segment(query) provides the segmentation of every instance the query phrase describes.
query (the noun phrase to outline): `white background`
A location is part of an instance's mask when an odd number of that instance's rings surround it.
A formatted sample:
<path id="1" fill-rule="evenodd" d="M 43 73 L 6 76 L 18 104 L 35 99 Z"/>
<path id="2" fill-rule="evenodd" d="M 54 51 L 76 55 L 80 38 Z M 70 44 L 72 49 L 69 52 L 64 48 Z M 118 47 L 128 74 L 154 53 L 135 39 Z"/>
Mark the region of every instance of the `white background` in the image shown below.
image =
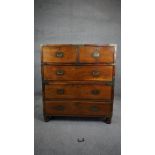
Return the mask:
<path id="1" fill-rule="evenodd" d="M 121 73 L 122 81 L 122 87 L 121 91 L 122 97 L 122 107 L 121 111 L 122 123 L 121 129 L 122 133 L 121 139 L 122 149 L 122 155 L 151 155 L 155 154 L 155 97 L 155 47 L 155 1 L 151 0 L 122 0 L 122 29 L 122 36 L 121 40 L 122 44 L 122 75 Z"/>
<path id="2" fill-rule="evenodd" d="M 34 2 L 30 0 L 23 1 L 19 0 L 10 1 L 12 0 L 4 1 L 0 0 L 0 46 L 1 44 L 0 53 L 0 130 L 0 154 L 5 155 L 15 154 L 16 155 L 34 155 L 34 46 Z M 122 123 L 121 127 L 122 135 L 121 141 L 122 145 L 122 155 L 150 155 L 155 154 L 155 119 L 155 98 L 154 100 L 155 92 L 155 48 L 154 50 L 155 42 L 155 4 L 154 0 L 136 0 L 122 0 L 122 110 Z"/>

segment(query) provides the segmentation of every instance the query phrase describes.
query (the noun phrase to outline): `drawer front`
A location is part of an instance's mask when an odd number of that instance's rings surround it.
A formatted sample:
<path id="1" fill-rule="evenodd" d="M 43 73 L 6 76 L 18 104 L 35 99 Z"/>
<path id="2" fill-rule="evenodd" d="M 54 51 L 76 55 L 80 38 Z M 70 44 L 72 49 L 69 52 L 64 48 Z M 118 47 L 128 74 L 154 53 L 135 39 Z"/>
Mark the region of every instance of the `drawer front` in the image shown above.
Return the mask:
<path id="1" fill-rule="evenodd" d="M 110 115 L 112 112 L 112 103 L 96 102 L 88 102 L 80 101 L 82 102 L 71 101 L 73 102 L 69 101 L 68 102 L 66 101 L 45 101 L 45 113 L 49 115 L 75 115 L 79 116 L 83 115 L 94 116 Z"/>
<path id="2" fill-rule="evenodd" d="M 112 81 L 113 67 L 114 66 L 57 66 L 45 65 L 43 66 L 44 76 L 44 80 L 70 80 L 77 81 L 84 80 L 91 81 L 95 80 L 100 81 Z"/>
<path id="3" fill-rule="evenodd" d="M 42 61 L 45 62 L 61 63 L 75 63 L 77 59 L 77 48 L 73 46 L 61 46 L 56 47 L 44 46 L 42 50 Z"/>
<path id="4" fill-rule="evenodd" d="M 45 98 L 48 99 L 52 98 L 55 99 L 100 99 L 111 100 L 112 98 L 112 86 L 108 86 L 101 84 L 48 84 L 50 85 L 45 85 Z"/>
<path id="5" fill-rule="evenodd" d="M 84 47 L 80 47 L 79 61 L 82 63 L 114 63 L 114 57 L 115 47 L 106 46 L 104 47 L 83 46 Z"/>

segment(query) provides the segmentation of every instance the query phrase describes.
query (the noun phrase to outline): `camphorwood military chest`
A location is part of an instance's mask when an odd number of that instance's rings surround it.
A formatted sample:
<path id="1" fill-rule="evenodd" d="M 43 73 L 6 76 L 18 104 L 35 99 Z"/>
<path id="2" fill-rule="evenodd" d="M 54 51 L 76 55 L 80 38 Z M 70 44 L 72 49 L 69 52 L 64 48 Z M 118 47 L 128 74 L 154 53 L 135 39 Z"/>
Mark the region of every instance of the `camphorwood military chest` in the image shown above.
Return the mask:
<path id="1" fill-rule="evenodd" d="M 113 110 L 114 88 L 115 70 L 116 49 L 116 45 L 112 44 L 98 45 L 89 44 L 85 45 L 75 45 L 65 44 L 55 45 L 50 44 L 48 45 L 41 45 L 41 61 L 42 83 L 43 105 L 44 120 L 48 121 L 50 116 L 64 116 L 87 117 L 100 117 L 107 123 L 111 123 L 111 121 Z"/>

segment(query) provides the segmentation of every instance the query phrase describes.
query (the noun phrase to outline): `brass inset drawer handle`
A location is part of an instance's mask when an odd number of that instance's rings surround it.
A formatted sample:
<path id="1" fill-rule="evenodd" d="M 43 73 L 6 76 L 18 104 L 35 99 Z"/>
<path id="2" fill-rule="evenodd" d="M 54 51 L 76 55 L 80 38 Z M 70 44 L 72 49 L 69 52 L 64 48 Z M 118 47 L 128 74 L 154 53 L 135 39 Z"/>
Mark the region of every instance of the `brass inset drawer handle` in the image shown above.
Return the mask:
<path id="1" fill-rule="evenodd" d="M 90 109 L 90 110 L 94 112 L 98 112 L 100 109 L 99 108 L 95 106 L 91 106 Z"/>
<path id="2" fill-rule="evenodd" d="M 56 73 L 58 75 L 64 75 L 64 70 L 57 70 Z"/>
<path id="3" fill-rule="evenodd" d="M 96 58 L 100 57 L 100 53 L 97 51 L 96 51 L 92 53 L 92 57 L 95 58 Z"/>
<path id="4" fill-rule="evenodd" d="M 92 75 L 95 76 L 99 76 L 100 74 L 100 72 L 98 71 L 92 71 Z"/>
<path id="5" fill-rule="evenodd" d="M 64 89 L 57 89 L 57 94 L 62 95 L 64 94 Z"/>
<path id="6" fill-rule="evenodd" d="M 100 94 L 100 90 L 94 89 L 96 90 L 92 90 L 92 94 L 95 95 L 96 95 Z"/>
<path id="7" fill-rule="evenodd" d="M 56 106 L 52 108 L 59 111 L 62 111 L 66 108 L 64 106 L 60 105 Z"/>
<path id="8" fill-rule="evenodd" d="M 64 57 L 64 53 L 62 51 L 58 51 L 57 53 L 56 51 L 56 57 L 60 58 Z"/>

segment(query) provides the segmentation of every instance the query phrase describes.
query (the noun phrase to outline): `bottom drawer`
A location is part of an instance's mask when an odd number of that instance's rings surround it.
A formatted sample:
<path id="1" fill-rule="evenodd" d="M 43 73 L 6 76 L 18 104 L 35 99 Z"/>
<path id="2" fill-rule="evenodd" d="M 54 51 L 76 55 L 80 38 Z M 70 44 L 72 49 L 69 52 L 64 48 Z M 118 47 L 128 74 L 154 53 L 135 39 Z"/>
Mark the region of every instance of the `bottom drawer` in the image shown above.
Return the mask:
<path id="1" fill-rule="evenodd" d="M 111 115 L 112 111 L 112 107 L 113 107 L 111 102 L 102 102 L 80 101 L 79 102 L 77 101 L 45 101 L 44 110 L 44 112 L 48 115 L 59 115 L 61 116 L 66 115 L 83 116 L 96 116 Z"/>

